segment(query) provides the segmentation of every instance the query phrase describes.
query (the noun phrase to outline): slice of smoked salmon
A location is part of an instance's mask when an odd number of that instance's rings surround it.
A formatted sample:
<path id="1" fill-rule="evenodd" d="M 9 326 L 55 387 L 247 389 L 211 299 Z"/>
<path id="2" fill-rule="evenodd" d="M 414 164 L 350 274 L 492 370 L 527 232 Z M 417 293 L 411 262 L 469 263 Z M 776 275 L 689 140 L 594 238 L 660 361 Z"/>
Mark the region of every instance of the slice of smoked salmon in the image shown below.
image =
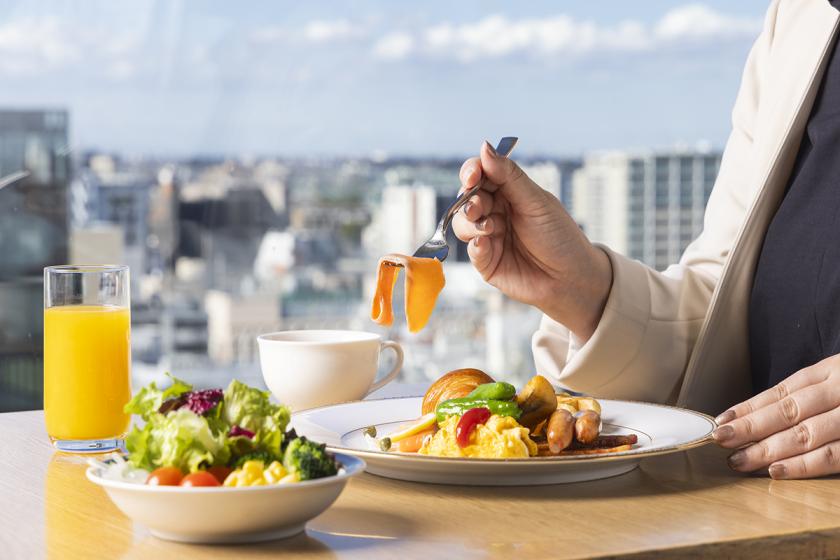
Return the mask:
<path id="1" fill-rule="evenodd" d="M 376 288 L 372 304 L 371 319 L 379 324 L 390 326 L 393 322 L 392 301 L 394 288 L 400 268 L 405 268 L 405 313 L 410 333 L 415 333 L 421 330 L 428 322 L 433 311 L 437 297 L 445 285 L 442 263 L 435 258 L 419 258 L 396 254 L 390 254 L 379 259 Z"/>

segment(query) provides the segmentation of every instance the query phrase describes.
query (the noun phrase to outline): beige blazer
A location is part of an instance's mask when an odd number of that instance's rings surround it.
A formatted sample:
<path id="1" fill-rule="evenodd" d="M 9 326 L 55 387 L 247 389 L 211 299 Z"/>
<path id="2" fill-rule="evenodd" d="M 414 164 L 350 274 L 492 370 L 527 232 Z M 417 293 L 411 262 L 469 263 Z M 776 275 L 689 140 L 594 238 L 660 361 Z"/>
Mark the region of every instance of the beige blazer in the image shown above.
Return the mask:
<path id="1" fill-rule="evenodd" d="M 545 316 L 532 341 L 537 370 L 567 387 L 603 397 L 672 403 L 714 414 L 752 395 L 748 342 L 748 303 L 756 263 L 767 228 L 780 203 L 838 26 L 839 14 L 826 0 L 775 0 L 769 8 L 762 32 L 749 54 L 732 116 L 732 131 L 725 148 L 720 170 L 706 209 L 703 232 L 684 252 L 680 262 L 661 273 L 607 249 L 613 266 L 614 280 L 604 313 L 593 336 L 582 347 L 575 344 L 567 328 Z"/>

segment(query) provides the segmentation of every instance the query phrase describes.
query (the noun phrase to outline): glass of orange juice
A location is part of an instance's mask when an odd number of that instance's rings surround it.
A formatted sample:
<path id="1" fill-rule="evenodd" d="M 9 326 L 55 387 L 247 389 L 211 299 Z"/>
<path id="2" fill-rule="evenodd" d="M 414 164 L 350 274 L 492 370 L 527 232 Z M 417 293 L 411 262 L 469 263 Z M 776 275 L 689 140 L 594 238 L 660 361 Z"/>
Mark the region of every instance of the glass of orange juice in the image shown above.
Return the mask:
<path id="1" fill-rule="evenodd" d="M 128 428 L 130 417 L 122 409 L 131 397 L 130 378 L 130 309 L 129 268 L 122 265 L 47 266 L 44 271 L 44 410 L 47 432 L 54 445 L 63 452 L 102 452 L 118 448 Z"/>

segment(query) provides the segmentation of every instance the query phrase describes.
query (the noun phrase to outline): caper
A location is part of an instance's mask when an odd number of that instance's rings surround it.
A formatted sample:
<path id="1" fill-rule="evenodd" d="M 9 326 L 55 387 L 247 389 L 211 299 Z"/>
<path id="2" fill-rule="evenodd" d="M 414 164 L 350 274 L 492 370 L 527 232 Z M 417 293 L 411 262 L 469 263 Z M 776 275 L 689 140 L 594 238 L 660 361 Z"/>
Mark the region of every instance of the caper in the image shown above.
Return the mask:
<path id="1" fill-rule="evenodd" d="M 386 438 L 381 439 L 379 443 L 379 444 L 381 451 L 386 452 L 390 450 L 392 443 L 390 438 L 388 437 L 384 437 Z"/>
<path id="2" fill-rule="evenodd" d="M 375 426 L 369 426 L 363 430 L 363 434 L 375 438 L 377 435 L 377 431 Z"/>

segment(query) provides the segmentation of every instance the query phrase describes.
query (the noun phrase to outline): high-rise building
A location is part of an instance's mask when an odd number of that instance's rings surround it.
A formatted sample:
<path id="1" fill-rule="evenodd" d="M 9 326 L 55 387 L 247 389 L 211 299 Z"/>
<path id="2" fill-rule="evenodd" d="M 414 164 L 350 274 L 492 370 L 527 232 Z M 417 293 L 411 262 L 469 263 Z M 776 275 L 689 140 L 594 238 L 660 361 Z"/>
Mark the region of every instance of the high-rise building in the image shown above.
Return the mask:
<path id="1" fill-rule="evenodd" d="M 204 308 L 207 315 L 207 349 L 209 357 L 214 363 L 223 365 L 238 364 L 255 364 L 258 360 L 256 339 L 261 334 L 275 331 L 281 328 L 281 298 L 278 293 L 266 292 L 257 292 L 245 295 L 238 295 L 216 290 L 207 290 L 204 300 Z"/>
<path id="2" fill-rule="evenodd" d="M 162 231 L 164 225 L 174 223 L 177 228 L 177 249 L 173 255 L 173 264 L 178 268 L 180 259 L 202 259 L 206 270 L 204 288 L 236 293 L 253 281 L 253 266 L 261 243 L 267 231 L 282 230 L 288 223 L 288 208 L 285 183 L 286 168 L 279 164 L 264 162 L 256 167 L 227 160 L 198 170 L 182 167 L 183 181 L 177 187 L 177 205 L 174 217 L 160 211 L 172 196 L 173 188 L 164 186 L 172 180 L 159 179 L 160 188 L 153 198 L 152 215 L 164 216 L 165 220 L 157 219 L 155 229 Z M 160 233 L 155 236 L 161 239 L 173 236 Z"/>
<path id="3" fill-rule="evenodd" d="M 721 153 L 699 150 L 687 151 L 676 150 L 667 152 L 638 153 L 614 152 L 593 154 L 585 157 L 582 167 L 574 173 L 572 214 L 593 241 L 604 243 L 619 252 L 661 270 L 678 261 L 685 248 L 702 231 L 704 211 L 720 165 Z"/>
<path id="4" fill-rule="evenodd" d="M 97 241 L 105 241 L 102 236 L 104 230 L 116 227 L 122 249 L 117 262 L 129 266 L 133 279 L 138 280 L 132 282 L 132 299 L 136 301 L 141 285 L 140 278 L 148 272 L 149 240 L 149 220 L 152 190 L 155 185 L 155 175 L 149 171 L 141 172 L 134 170 L 118 169 L 113 156 L 95 155 L 90 158 L 87 164 L 77 171 L 77 177 L 70 185 L 70 210 L 71 240 L 78 243 L 71 247 L 71 259 L 74 264 L 82 264 L 77 258 L 84 256 L 89 259 L 83 262 L 109 262 L 106 257 L 113 258 L 114 252 L 104 251 Z M 83 244 L 87 242 L 91 243 L 87 249 Z M 98 258 L 96 252 L 103 252 Z"/>
<path id="5" fill-rule="evenodd" d="M 68 113 L 62 110 L 26 111 L 0 111 L 0 178 L 23 170 L 29 173 L 27 177 L 0 190 L 0 411 L 39 408 L 42 403 L 42 340 L 43 336 L 42 293 L 42 269 L 46 266 L 66 263 L 68 246 L 66 193 L 70 167 L 68 155 Z"/>
<path id="6" fill-rule="evenodd" d="M 438 201 L 435 189 L 429 186 L 401 186 L 386 186 L 382 192 L 382 202 L 372 221 L 363 234 L 364 242 L 369 254 L 380 255 L 392 252 L 410 254 L 433 233 L 436 226 L 437 206 Z"/>

